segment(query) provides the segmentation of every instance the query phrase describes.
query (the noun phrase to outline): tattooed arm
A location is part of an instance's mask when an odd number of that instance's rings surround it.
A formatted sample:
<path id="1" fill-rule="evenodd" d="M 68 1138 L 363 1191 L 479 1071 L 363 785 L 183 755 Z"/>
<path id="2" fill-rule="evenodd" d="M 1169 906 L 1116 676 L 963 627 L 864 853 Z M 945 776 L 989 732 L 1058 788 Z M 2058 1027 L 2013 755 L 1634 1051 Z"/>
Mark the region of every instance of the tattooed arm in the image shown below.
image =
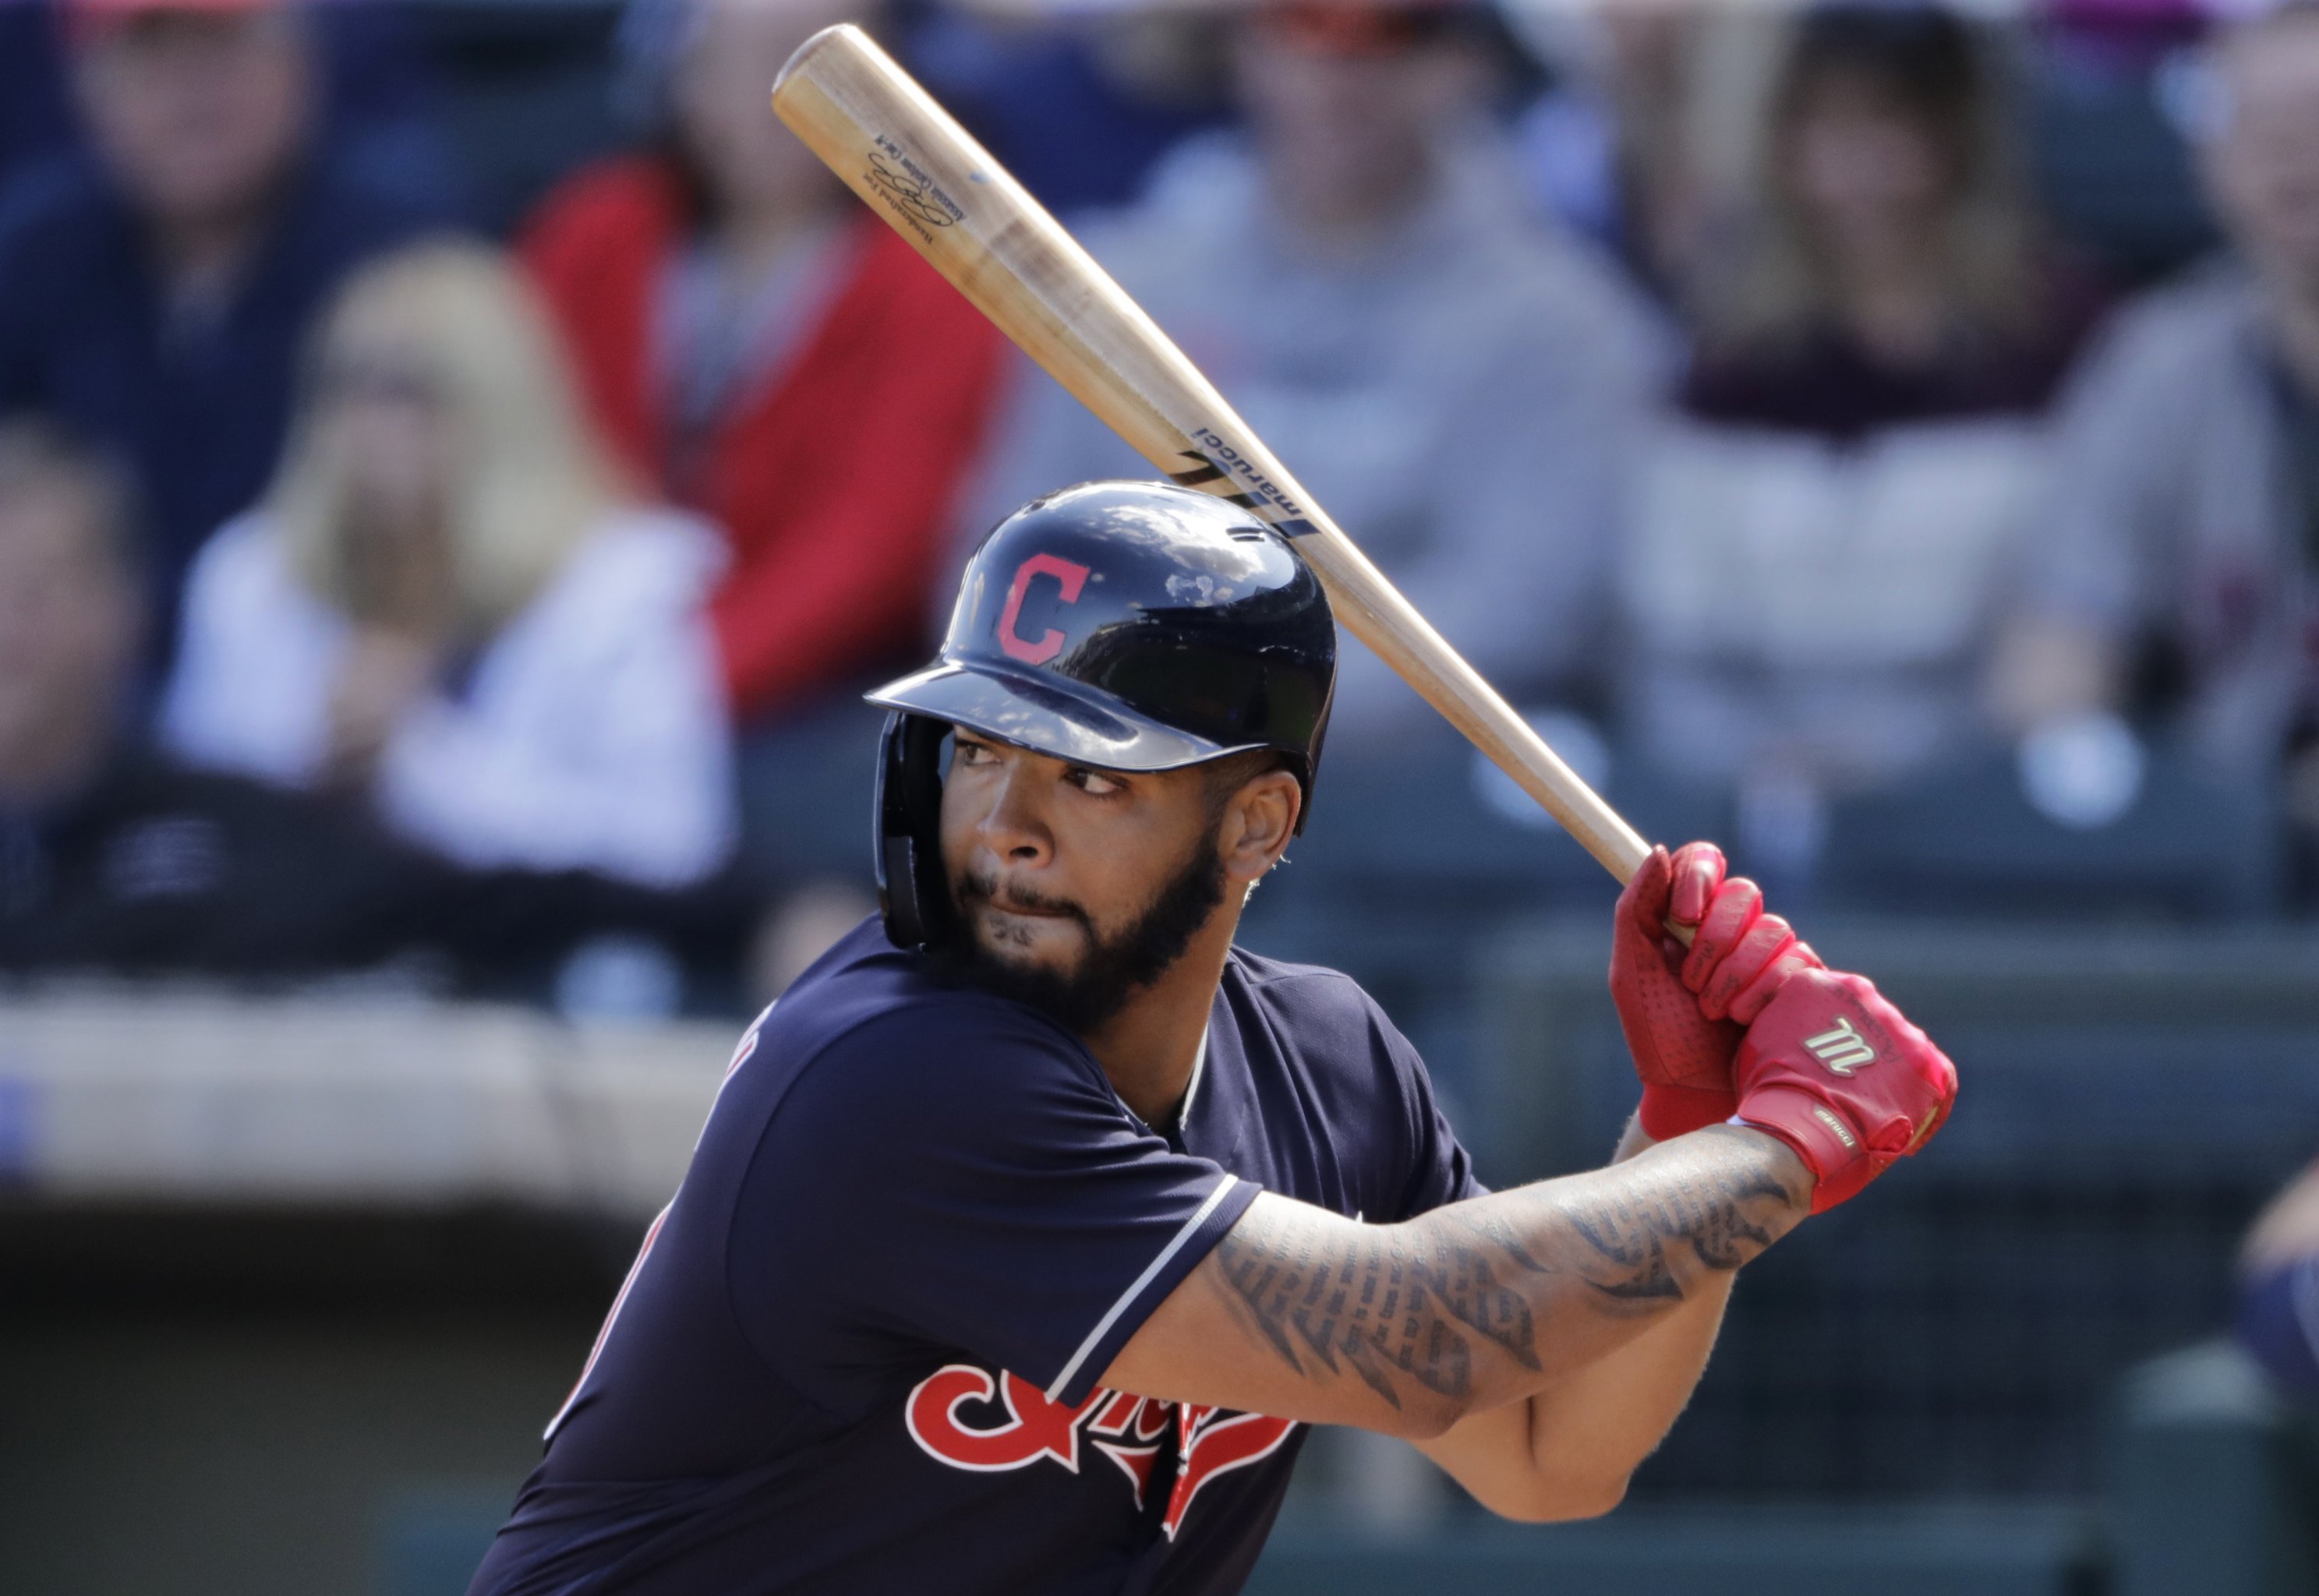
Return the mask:
<path id="1" fill-rule="evenodd" d="M 1599 1516 L 1619 1504 L 1633 1470 L 1656 1447 L 1691 1396 L 1714 1344 L 1737 1271 L 1721 1269 L 1705 1276 L 1681 1303 L 1629 1339 L 1593 1362 L 1512 1403 L 1465 1419 L 1439 1438 L 1413 1443 L 1493 1511 L 1515 1519 L 1541 1521 Z M 1624 1161 L 1653 1145 L 1637 1121 L 1630 1124 L 1614 1161 Z"/>
<path id="2" fill-rule="evenodd" d="M 1496 1411 L 1545 1393 L 1545 1407 L 1520 1419 L 1525 1441 L 1539 1418 L 1569 1407 L 1570 1393 L 1639 1360 L 1679 1391 L 1665 1412 L 1668 1421 L 1697 1377 L 1732 1273 L 1784 1233 L 1808 1212 L 1811 1183 L 1797 1157 L 1774 1138 L 1746 1128 L 1718 1127 L 1659 1145 L 1610 1168 L 1442 1207 L 1399 1225 L 1368 1225 L 1267 1193 L 1142 1325 L 1103 1377 L 1105 1385 L 1154 1397 L 1359 1427 L 1429 1441 L 1454 1474 L 1470 1451 L 1502 1462 L 1517 1420 Z M 1466 1480 L 1490 1506 L 1538 1517 L 1511 1491 L 1495 1501 L 1474 1478 Z M 1570 1449 L 1543 1434 L 1526 1455 Z M 1490 1417 L 1462 1438 L 1454 1432 L 1479 1414 Z"/>

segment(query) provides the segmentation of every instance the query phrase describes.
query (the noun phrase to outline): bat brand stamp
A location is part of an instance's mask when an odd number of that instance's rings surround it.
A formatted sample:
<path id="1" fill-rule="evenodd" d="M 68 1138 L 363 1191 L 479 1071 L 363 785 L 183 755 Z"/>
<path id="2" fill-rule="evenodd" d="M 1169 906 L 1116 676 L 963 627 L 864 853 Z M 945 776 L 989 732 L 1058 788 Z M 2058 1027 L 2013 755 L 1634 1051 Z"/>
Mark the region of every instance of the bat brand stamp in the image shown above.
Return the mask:
<path id="1" fill-rule="evenodd" d="M 932 242 L 931 230 L 949 228 L 963 218 L 964 211 L 892 138 L 879 133 L 869 154 L 864 180 L 877 191 L 901 220 L 928 243 Z"/>
<path id="2" fill-rule="evenodd" d="M 1205 451 L 1183 451 L 1183 457 L 1196 463 L 1191 468 L 1169 474 L 1180 486 L 1199 487 L 1231 477 L 1247 484 L 1245 490 L 1220 496 L 1250 510 L 1270 510 L 1264 518 L 1287 537 L 1294 537 L 1318 530 L 1292 499 L 1211 428 L 1194 427 L 1193 439 L 1207 446 Z"/>

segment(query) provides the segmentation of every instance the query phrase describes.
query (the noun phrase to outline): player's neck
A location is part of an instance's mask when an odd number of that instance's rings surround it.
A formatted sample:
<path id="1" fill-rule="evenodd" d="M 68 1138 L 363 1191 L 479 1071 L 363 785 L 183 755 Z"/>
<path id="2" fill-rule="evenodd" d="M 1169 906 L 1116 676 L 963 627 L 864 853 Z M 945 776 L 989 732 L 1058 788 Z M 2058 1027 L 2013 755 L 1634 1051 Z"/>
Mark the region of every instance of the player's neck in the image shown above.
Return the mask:
<path id="1" fill-rule="evenodd" d="M 1220 906 L 1174 965 L 1153 983 L 1136 991 L 1115 1016 L 1082 1037 L 1123 1102 L 1147 1123 L 1160 1129 L 1173 1125 L 1190 1084 L 1239 916 L 1237 905 Z"/>

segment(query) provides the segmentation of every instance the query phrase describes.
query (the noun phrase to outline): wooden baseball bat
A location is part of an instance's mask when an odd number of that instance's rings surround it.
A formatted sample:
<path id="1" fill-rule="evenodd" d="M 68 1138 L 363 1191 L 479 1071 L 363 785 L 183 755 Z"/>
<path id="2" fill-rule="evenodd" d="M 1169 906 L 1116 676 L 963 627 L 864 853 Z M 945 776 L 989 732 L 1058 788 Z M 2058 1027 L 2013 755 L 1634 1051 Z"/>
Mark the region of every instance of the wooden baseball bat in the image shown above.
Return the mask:
<path id="1" fill-rule="evenodd" d="M 1339 618 L 1624 883 L 1649 852 L 1645 841 L 1575 772 L 1404 599 L 1297 482 L 1172 341 L 1054 219 L 867 34 L 850 23 L 819 32 L 792 55 L 771 90 L 773 109 L 792 131 L 1017 345 L 1169 478 L 1241 504 L 1283 532 L 1321 579 Z"/>

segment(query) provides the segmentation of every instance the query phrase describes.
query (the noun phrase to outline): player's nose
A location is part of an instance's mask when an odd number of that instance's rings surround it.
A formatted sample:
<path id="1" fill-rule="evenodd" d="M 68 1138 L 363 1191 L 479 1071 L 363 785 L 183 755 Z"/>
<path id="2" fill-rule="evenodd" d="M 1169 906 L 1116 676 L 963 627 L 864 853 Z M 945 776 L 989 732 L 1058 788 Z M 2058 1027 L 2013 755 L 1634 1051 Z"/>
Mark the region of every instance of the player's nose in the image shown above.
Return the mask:
<path id="1" fill-rule="evenodd" d="M 1026 760 L 1007 761 L 988 787 L 983 808 L 976 822 L 973 839 L 977 847 L 1010 865 L 1034 865 L 1045 863 L 1051 854 L 1051 834 L 1039 808 L 1039 796 L 1046 785 Z"/>

